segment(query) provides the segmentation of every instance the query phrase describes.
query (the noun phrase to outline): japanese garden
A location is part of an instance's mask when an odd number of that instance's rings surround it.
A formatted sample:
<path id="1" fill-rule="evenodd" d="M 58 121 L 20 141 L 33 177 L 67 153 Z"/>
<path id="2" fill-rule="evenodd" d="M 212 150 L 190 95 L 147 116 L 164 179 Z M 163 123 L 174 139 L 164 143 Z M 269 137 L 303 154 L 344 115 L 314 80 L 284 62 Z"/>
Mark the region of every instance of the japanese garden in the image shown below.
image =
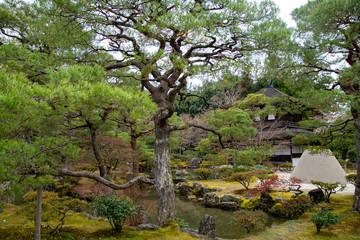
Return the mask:
<path id="1" fill-rule="evenodd" d="M 358 239 L 360 235 L 360 2 L 356 0 L 312 0 L 292 10 L 291 15 L 297 26 L 291 27 L 279 17 L 280 10 L 276 0 L 190 0 L 186 1 L 168 0 L 1 0 L 0 5 L 0 240 L 31 239 L 84 240 L 147 239 Z"/>

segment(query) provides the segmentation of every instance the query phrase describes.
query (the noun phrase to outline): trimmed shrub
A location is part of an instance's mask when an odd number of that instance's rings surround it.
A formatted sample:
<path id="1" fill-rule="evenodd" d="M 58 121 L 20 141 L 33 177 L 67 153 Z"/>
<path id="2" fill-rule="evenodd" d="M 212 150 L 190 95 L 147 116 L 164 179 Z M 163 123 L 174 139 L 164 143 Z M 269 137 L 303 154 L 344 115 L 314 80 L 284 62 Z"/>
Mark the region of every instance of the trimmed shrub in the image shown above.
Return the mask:
<path id="1" fill-rule="evenodd" d="M 326 202 L 330 203 L 330 198 L 331 194 L 335 194 L 338 191 L 343 191 L 346 187 L 347 186 L 339 183 L 341 182 L 331 183 L 327 183 L 319 181 L 313 181 L 312 179 L 311 183 L 319 188 L 323 191 L 325 199 Z"/>
<path id="2" fill-rule="evenodd" d="M 353 173 L 355 174 L 350 174 L 346 176 L 347 183 L 348 182 L 352 184 L 355 185 L 355 181 L 356 181 L 357 174 Z"/>
<path id="3" fill-rule="evenodd" d="M 234 169 L 229 167 L 225 167 L 223 168 L 217 168 L 214 170 L 215 178 L 218 179 L 222 179 L 226 178 L 230 176 L 234 173 Z"/>
<path id="4" fill-rule="evenodd" d="M 263 166 L 267 167 L 267 169 L 273 169 L 274 167 L 274 165 L 272 163 L 268 162 L 264 163 L 263 162 Z"/>
<path id="5" fill-rule="evenodd" d="M 92 205 L 95 209 L 95 214 L 98 216 L 107 218 L 110 224 L 115 231 L 121 232 L 124 223 L 127 217 L 131 216 L 136 213 L 135 208 L 132 204 L 129 199 L 116 196 L 104 195 L 95 198 L 95 199 Z"/>
<path id="6" fill-rule="evenodd" d="M 201 180 L 205 180 L 209 178 L 213 173 L 213 170 L 209 168 L 197 168 L 199 169 L 195 169 L 194 172 L 194 173 L 198 175 Z"/>
<path id="7" fill-rule="evenodd" d="M 266 181 L 271 179 L 272 174 L 274 174 L 274 171 L 272 170 L 256 169 L 255 169 L 251 171 L 253 175 L 254 176 L 258 178 L 259 179 L 261 184 L 262 184 Z"/>
<path id="8" fill-rule="evenodd" d="M 331 225 L 337 224 L 343 215 L 340 214 L 336 215 L 329 211 L 329 209 L 325 208 L 321 210 L 318 210 L 312 215 L 311 220 L 316 226 L 317 230 L 318 234 L 323 226 L 325 229 Z"/>
<path id="9" fill-rule="evenodd" d="M 242 172 L 236 173 L 232 175 L 225 180 L 229 181 L 233 181 L 238 182 L 242 185 L 243 185 L 246 190 L 248 190 L 248 188 L 252 180 L 252 176 L 253 176 L 251 171 L 247 172 Z"/>
<path id="10" fill-rule="evenodd" d="M 253 168 L 252 166 L 242 165 L 234 165 L 234 172 L 246 172 L 252 170 Z"/>
<path id="11" fill-rule="evenodd" d="M 236 224 L 244 227 L 247 231 L 249 234 L 251 230 L 256 229 L 263 229 L 265 228 L 268 216 L 265 212 L 258 210 L 241 210 L 237 212 L 236 212 L 233 218 L 233 224 Z"/>
<path id="12" fill-rule="evenodd" d="M 285 164 L 281 164 L 279 165 L 280 169 L 284 169 L 286 171 L 290 171 L 292 168 L 293 167 L 291 163 L 283 163 Z"/>
<path id="13" fill-rule="evenodd" d="M 291 219 L 295 219 L 301 216 L 304 212 L 313 207 L 313 204 L 310 199 L 309 199 L 305 197 L 299 197 L 297 198 L 285 200 L 282 204 L 280 203 L 276 204 L 271 208 L 269 212 L 273 215 L 280 217 L 288 218 Z"/>

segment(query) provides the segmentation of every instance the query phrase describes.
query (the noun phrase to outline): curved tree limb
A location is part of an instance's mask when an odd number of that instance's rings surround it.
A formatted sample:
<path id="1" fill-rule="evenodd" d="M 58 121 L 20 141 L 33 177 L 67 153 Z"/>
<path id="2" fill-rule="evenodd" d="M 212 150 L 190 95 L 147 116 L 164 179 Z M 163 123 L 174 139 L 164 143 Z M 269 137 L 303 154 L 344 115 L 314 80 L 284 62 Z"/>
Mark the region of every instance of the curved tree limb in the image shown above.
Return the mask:
<path id="1" fill-rule="evenodd" d="M 199 128 L 204 130 L 207 131 L 211 132 L 218 136 L 219 142 L 221 146 L 224 150 L 225 147 L 224 144 L 222 140 L 222 134 L 214 129 L 204 126 L 195 124 L 193 123 L 189 123 L 188 126 L 191 127 Z"/>
<path id="2" fill-rule="evenodd" d="M 102 177 L 95 173 L 91 173 L 87 171 L 74 171 L 63 168 L 59 168 L 56 175 L 60 176 L 64 176 L 81 177 L 85 177 L 91 179 L 92 179 L 109 187 L 113 189 L 118 190 L 125 189 L 130 187 L 137 183 L 139 181 L 143 182 L 144 183 L 153 185 L 154 184 L 154 180 L 145 177 L 140 175 L 132 179 L 126 183 L 124 184 L 119 185 L 112 182 Z"/>
<path id="3" fill-rule="evenodd" d="M 189 97 L 196 97 L 202 99 L 208 106 L 212 106 L 212 107 L 216 108 L 220 107 L 216 104 L 215 104 L 208 102 L 206 98 L 202 96 L 190 93 L 187 93 L 179 92 L 180 100 L 182 101 Z"/>

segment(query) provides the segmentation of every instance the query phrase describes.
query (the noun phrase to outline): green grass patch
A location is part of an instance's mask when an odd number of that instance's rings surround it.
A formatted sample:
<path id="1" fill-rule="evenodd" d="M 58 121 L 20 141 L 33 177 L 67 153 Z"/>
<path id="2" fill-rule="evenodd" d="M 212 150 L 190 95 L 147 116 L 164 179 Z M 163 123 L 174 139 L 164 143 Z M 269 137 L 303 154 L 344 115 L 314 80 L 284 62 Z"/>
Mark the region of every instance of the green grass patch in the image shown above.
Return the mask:
<path id="1" fill-rule="evenodd" d="M 99 240 L 100 237 L 103 240 L 115 240 L 119 239 L 134 240 L 191 240 L 196 239 L 189 234 L 181 232 L 178 228 L 171 226 L 155 230 L 137 230 L 133 227 L 124 227 L 122 232 L 118 233 L 111 229 L 111 227 L 105 218 L 97 218 L 91 219 L 83 213 L 75 213 L 71 216 L 67 216 L 65 220 L 65 224 L 60 234 L 50 238 L 44 229 L 42 233 L 42 239 L 67 240 Z M 34 221 L 28 220 L 24 214 L 19 213 L 20 206 L 8 204 L 4 208 L 4 212 L 0 214 L 0 239 L 5 240 L 34 239 Z"/>
<path id="2" fill-rule="evenodd" d="M 315 208 L 311 211 L 305 213 L 297 220 L 286 221 L 285 223 L 272 227 L 256 235 L 251 235 L 248 239 L 264 240 L 267 239 L 296 239 L 300 240 L 311 239 L 319 240 L 326 239 L 359 239 L 360 233 L 360 214 L 357 214 L 351 211 L 353 196 L 342 194 L 336 194 L 331 197 L 331 203 L 322 202 Z M 320 209 L 323 207 L 328 207 L 333 208 L 333 214 L 344 214 L 337 225 L 333 225 L 326 229 L 322 229 L 320 233 L 317 233 L 315 225 L 309 220 L 316 209 Z"/>

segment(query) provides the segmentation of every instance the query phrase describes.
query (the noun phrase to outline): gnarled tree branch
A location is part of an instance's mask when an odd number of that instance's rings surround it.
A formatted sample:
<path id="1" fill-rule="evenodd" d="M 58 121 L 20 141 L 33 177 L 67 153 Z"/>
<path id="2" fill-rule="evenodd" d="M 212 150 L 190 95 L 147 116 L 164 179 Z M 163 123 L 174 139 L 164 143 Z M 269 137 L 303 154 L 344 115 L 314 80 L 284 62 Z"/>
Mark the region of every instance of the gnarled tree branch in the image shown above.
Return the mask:
<path id="1" fill-rule="evenodd" d="M 63 168 L 59 168 L 56 175 L 60 176 L 64 176 L 81 177 L 85 177 L 91 179 L 92 179 L 109 187 L 113 189 L 118 190 L 125 189 L 130 187 L 137 183 L 139 181 L 143 182 L 144 183 L 153 185 L 154 184 L 154 180 L 145 177 L 140 175 L 132 179 L 126 183 L 124 184 L 119 185 L 112 182 L 102 177 L 95 173 L 91 173 L 87 171 L 74 171 Z"/>

